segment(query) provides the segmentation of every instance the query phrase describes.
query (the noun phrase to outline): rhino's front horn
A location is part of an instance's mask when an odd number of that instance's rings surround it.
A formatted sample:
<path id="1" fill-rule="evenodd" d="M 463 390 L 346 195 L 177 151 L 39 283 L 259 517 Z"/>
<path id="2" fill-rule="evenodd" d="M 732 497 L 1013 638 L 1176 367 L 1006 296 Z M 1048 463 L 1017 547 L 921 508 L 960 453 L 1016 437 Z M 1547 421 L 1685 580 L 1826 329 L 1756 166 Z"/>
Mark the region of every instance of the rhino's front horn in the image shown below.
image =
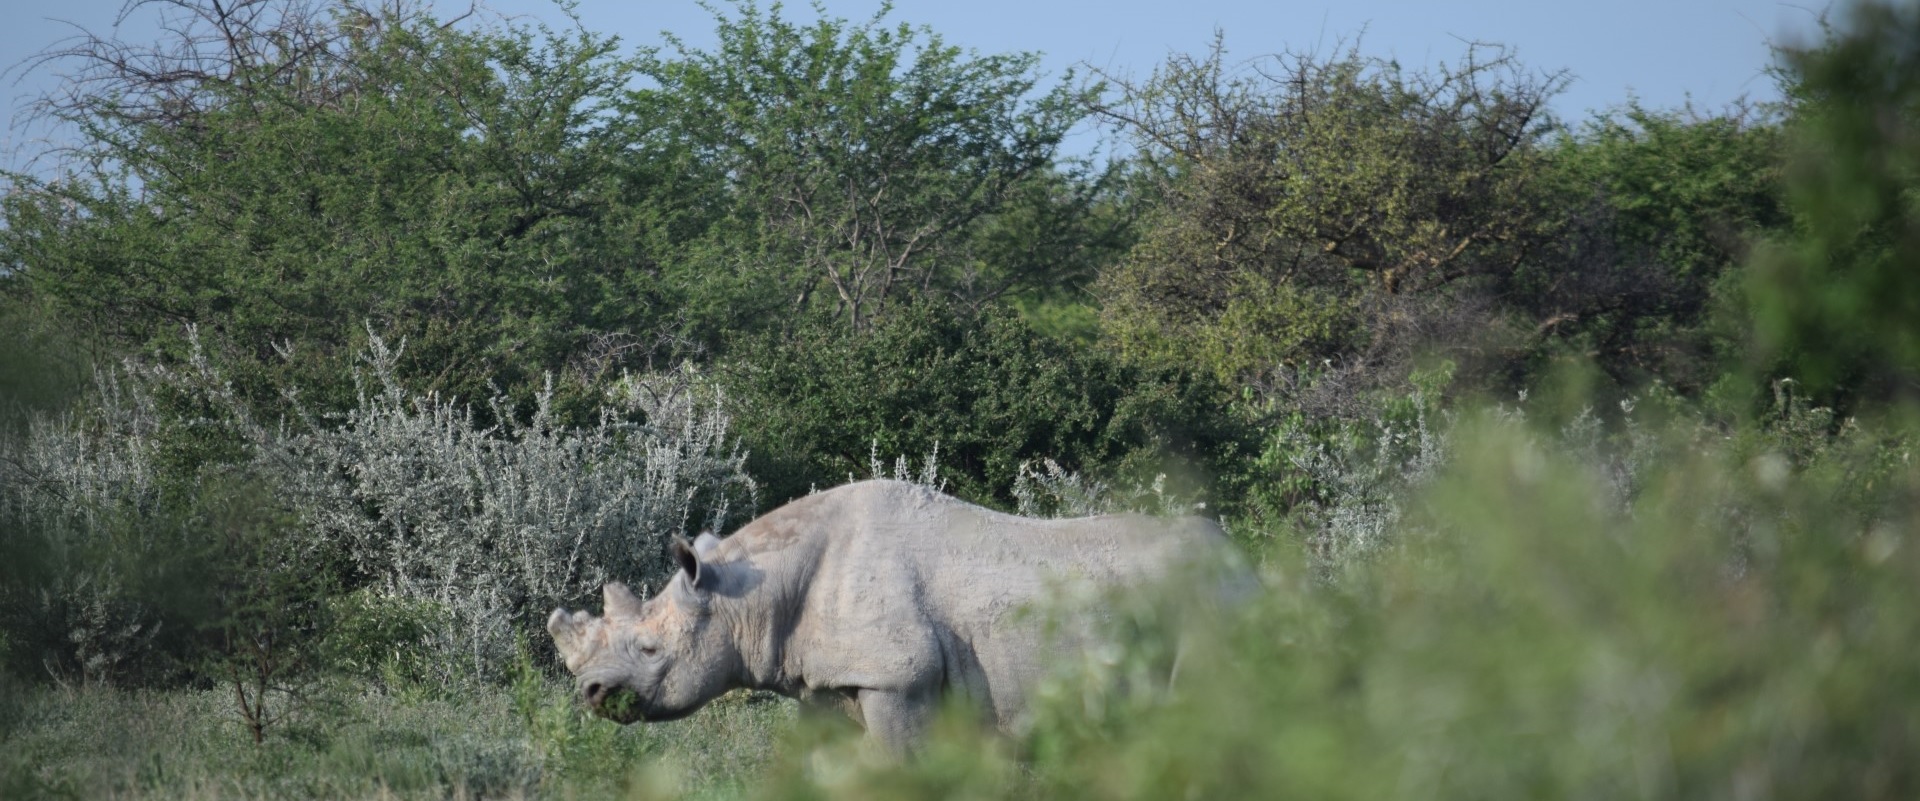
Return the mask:
<path id="1" fill-rule="evenodd" d="M 644 603 L 623 584 L 618 582 L 609 582 L 603 586 L 604 608 L 604 615 L 608 617 L 639 617 Z"/>
<path id="2" fill-rule="evenodd" d="M 588 654 L 583 640 L 585 636 L 583 629 L 591 619 L 584 612 L 568 614 L 564 609 L 556 608 L 550 615 L 547 622 L 547 629 L 555 642 L 556 650 L 571 672 L 577 672 L 581 663 Z"/>

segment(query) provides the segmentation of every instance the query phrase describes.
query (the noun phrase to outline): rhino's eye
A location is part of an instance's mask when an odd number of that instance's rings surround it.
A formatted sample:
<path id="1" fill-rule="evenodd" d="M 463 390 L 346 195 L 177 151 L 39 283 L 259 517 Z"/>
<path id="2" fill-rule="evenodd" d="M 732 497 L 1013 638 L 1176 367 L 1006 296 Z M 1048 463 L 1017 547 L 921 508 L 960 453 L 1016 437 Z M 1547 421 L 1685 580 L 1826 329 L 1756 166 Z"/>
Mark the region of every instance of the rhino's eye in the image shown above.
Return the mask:
<path id="1" fill-rule="evenodd" d="M 639 648 L 641 654 L 649 658 L 656 657 L 659 652 L 658 646 L 654 644 L 641 644 Z"/>

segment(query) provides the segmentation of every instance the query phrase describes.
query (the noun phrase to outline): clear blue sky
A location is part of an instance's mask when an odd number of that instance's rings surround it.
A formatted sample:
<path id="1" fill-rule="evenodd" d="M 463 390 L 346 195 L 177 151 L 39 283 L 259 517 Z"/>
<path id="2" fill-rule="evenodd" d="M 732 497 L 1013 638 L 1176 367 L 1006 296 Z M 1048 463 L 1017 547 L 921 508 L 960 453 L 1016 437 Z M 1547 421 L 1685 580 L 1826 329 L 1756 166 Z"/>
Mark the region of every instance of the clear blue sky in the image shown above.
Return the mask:
<path id="1" fill-rule="evenodd" d="M 1645 104 L 1670 108 L 1688 100 L 1715 109 L 1742 96 L 1765 100 L 1778 96 L 1763 70 L 1771 59 L 1767 43 L 1812 32 L 1822 0 L 1796 5 L 1767 0 L 1303 0 L 1110 0 L 1098 4 L 1052 0 L 899 0 L 890 20 L 929 25 L 952 43 L 985 52 L 1041 51 L 1045 69 L 1056 76 L 1079 62 L 1143 75 L 1172 52 L 1198 52 L 1207 46 L 1216 28 L 1223 30 L 1232 56 L 1247 57 L 1284 50 L 1325 50 L 1364 31 L 1363 51 L 1393 58 L 1410 67 L 1457 59 L 1469 39 L 1515 47 L 1522 62 L 1538 70 L 1569 70 L 1575 81 L 1554 106 L 1563 118 L 1577 120 L 1636 96 Z M 11 65 L 75 30 L 60 19 L 100 32 L 109 31 L 122 0 L 0 0 L 0 64 Z M 711 42 L 711 17 L 691 0 L 580 0 L 579 15 L 588 28 L 619 35 L 627 45 L 658 44 L 661 30 L 670 30 L 697 47 Z M 12 117 L 21 101 L 46 88 L 53 79 L 45 70 L 20 76 L 17 70 L 0 83 L 0 106 Z M 0 132 L 0 164 L 19 166 L 18 153 L 37 149 L 31 138 L 47 134 L 11 126 Z M 547 0 L 490 0 L 492 9 L 557 22 L 562 18 Z M 878 0 L 826 0 L 827 13 L 859 21 L 878 10 Z M 788 16 L 809 19 L 812 11 L 803 3 L 789 3 Z M 466 8 L 465 2 L 438 1 L 443 14 Z M 149 14 L 124 34 L 152 29 Z"/>

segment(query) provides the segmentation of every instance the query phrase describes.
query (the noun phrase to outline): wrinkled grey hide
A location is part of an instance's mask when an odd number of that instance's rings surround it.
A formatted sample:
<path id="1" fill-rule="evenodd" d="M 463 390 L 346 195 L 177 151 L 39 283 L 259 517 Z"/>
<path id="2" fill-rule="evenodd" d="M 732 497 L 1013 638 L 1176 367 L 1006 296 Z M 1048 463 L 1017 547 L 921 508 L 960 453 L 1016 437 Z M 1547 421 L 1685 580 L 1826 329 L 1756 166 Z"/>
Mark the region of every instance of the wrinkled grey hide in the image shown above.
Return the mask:
<path id="1" fill-rule="evenodd" d="M 1209 520 L 1116 516 L 1047 521 L 1000 514 L 905 482 L 868 480 L 802 498 L 753 521 L 723 541 L 704 534 L 695 544 L 675 543 L 679 569 L 660 593 L 643 603 L 619 583 L 605 585 L 605 617 L 555 609 L 547 626 L 586 700 L 598 713 L 623 723 L 677 719 L 734 687 L 771 690 L 806 702 L 841 706 L 864 724 L 870 738 L 897 754 L 919 740 L 943 693 L 954 693 L 975 702 L 1003 731 L 1018 729 L 1034 682 L 1072 646 L 1046 634 L 1038 616 L 1021 612 L 1071 580 L 1106 588 L 1130 586 L 1165 575 L 1184 560 L 1221 558 L 1232 551 L 1219 527 Z"/>

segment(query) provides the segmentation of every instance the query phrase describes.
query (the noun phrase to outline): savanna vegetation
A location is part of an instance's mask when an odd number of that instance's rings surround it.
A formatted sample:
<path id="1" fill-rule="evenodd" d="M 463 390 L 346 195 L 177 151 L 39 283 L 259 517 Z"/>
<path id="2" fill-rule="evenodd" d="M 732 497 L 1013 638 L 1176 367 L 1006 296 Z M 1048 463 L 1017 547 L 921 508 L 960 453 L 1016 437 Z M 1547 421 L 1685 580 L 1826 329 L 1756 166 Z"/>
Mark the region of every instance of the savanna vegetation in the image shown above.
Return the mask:
<path id="1" fill-rule="evenodd" d="M 1143 74 L 1042 75 L 1029 54 L 982 54 L 895 19 L 800 21 L 749 1 L 714 7 L 715 45 L 628 47 L 553 15 L 555 25 L 353 0 L 136 0 L 128 12 L 167 18 L 160 41 L 78 38 L 42 57 L 72 77 L 37 109 L 74 133 L 56 171 L 7 175 L 0 213 L 0 798 L 682 797 L 857 798 L 1914 798 L 1920 787 L 1920 137 L 1920 7 L 1867 0 L 1833 10 L 1819 37 L 1777 49 L 1781 102 L 1708 109 L 1623 106 L 1587 119 L 1558 119 L 1550 102 L 1569 78 L 1490 45 L 1465 46 L 1447 66 L 1415 70 L 1352 48 L 1266 55 L 1236 32 Z M 684 722 L 620 728 L 581 711 L 539 625 L 552 606 L 588 606 L 602 581 L 659 582 L 672 537 L 730 528 L 809 490 L 875 474 L 923 481 L 992 507 L 1053 516 L 1119 509 L 1215 515 L 1262 571 L 1263 595 L 1200 624 L 1152 592 L 1110 600 L 1117 650 L 1063 657 L 1027 736 L 992 737 L 958 715 L 913 761 L 876 762 L 847 730 L 771 697 L 736 693 Z M 1194 651 L 1171 693 L 1126 678 L 1163 660 L 1176 620 Z M 1069 129 L 1103 128 L 1114 156 L 1094 161 L 1062 150 Z"/>

